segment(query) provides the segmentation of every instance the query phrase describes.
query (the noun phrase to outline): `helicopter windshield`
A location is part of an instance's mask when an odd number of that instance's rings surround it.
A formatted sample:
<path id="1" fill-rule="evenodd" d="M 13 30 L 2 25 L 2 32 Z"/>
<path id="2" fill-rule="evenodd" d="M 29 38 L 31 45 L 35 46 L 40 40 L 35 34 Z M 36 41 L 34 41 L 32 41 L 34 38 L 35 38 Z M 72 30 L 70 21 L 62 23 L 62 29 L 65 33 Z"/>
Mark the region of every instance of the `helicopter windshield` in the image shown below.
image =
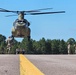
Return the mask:
<path id="1" fill-rule="evenodd" d="M 19 20 L 18 18 L 17 22 L 24 22 L 25 24 L 26 21 L 22 19 L 23 20 Z"/>
<path id="2" fill-rule="evenodd" d="M 17 26 L 23 26 L 28 27 L 29 26 L 29 22 L 25 19 L 20 20 L 18 19 L 17 18 L 13 24 L 13 25 L 16 30 Z"/>

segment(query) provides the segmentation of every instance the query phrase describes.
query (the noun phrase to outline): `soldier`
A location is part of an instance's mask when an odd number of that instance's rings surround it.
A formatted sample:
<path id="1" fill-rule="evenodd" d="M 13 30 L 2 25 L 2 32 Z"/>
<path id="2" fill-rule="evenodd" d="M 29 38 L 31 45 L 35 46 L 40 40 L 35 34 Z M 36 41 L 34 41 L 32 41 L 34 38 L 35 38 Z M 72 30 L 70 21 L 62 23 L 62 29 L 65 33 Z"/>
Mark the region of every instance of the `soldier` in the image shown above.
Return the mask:
<path id="1" fill-rule="evenodd" d="M 13 42 L 14 38 L 11 36 L 10 35 L 6 41 L 7 45 L 7 46 L 8 51 L 9 49 L 8 54 L 13 44 Z"/>

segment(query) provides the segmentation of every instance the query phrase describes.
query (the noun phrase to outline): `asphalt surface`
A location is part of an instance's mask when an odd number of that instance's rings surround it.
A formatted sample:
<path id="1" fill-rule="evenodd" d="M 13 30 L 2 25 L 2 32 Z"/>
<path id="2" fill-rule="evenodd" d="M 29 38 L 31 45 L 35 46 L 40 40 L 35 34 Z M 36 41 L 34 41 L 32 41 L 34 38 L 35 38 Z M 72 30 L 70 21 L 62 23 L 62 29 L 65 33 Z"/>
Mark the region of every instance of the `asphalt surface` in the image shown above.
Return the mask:
<path id="1" fill-rule="evenodd" d="M 37 68 L 41 70 L 45 75 L 76 75 L 76 55 L 25 55 L 36 67 L 37 65 Z"/>
<path id="2" fill-rule="evenodd" d="M 44 73 L 44 75 L 76 75 L 76 55 L 26 55 L 24 56 L 30 60 L 28 61 L 31 61 L 40 71 Z M 20 75 L 20 66 L 19 55 L 0 55 L 0 75 Z"/>
<path id="3" fill-rule="evenodd" d="M 19 56 L 17 55 L 0 55 L 0 75 L 20 75 L 20 71 L 18 70 L 20 70 L 19 65 Z"/>

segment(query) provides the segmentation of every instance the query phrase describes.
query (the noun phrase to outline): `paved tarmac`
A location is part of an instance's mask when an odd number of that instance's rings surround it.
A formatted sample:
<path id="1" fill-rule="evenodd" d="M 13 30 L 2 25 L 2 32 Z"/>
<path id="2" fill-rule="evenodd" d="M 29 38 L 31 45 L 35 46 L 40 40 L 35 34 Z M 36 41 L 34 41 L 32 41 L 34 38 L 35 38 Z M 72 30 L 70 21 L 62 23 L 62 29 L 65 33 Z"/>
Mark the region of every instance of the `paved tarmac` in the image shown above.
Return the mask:
<path id="1" fill-rule="evenodd" d="M 20 56 L 20 75 L 44 75 L 41 71 L 28 60 L 25 56 L 21 55 Z"/>
<path id="2" fill-rule="evenodd" d="M 19 69 L 20 71 L 19 64 L 19 56 L 17 55 L 0 55 L 0 75 L 19 75 L 20 73 L 20 72 Z"/>
<path id="3" fill-rule="evenodd" d="M 76 55 L 26 55 L 27 58 L 36 66 L 46 75 L 76 75 Z"/>
<path id="4" fill-rule="evenodd" d="M 25 57 L 29 59 L 43 74 L 44 72 L 44 75 L 76 75 L 76 55 L 25 55 Z M 0 75 L 20 75 L 20 62 L 19 55 L 0 55 Z"/>

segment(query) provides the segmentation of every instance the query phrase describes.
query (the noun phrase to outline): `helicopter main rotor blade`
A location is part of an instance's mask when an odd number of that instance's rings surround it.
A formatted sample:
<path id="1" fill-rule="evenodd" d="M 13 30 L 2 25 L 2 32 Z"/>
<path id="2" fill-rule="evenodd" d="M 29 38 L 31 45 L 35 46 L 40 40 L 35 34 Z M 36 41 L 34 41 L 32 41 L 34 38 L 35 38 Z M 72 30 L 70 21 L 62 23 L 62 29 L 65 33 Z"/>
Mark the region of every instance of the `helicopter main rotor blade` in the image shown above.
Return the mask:
<path id="1" fill-rule="evenodd" d="M 7 12 L 18 13 L 17 11 L 13 11 L 5 10 L 0 10 L 0 12 Z"/>
<path id="2" fill-rule="evenodd" d="M 30 15 L 37 15 L 46 14 L 50 14 L 61 13 L 65 13 L 65 11 L 58 11 L 56 12 L 46 12 L 34 13 L 30 13 Z M 26 13 L 26 15 L 27 15 L 27 14 Z"/>
<path id="3" fill-rule="evenodd" d="M 14 13 L 23 12 L 27 13 L 25 12 L 40 12 L 40 10 L 45 10 L 54 9 L 52 8 L 46 8 L 33 10 L 25 11 L 13 11 L 1 8 L 0 7 L 0 12 L 13 12 Z"/>
<path id="4" fill-rule="evenodd" d="M 5 9 L 1 8 L 0 8 L 0 11 L 10 11 Z"/>
<path id="5" fill-rule="evenodd" d="M 45 10 L 54 9 L 52 8 L 45 8 L 41 9 L 38 9 L 26 11 L 23 12 L 40 12 L 41 10 Z"/>
<path id="6" fill-rule="evenodd" d="M 4 16 L 7 17 L 16 16 L 18 15 L 6 15 L 8 16 Z"/>
<path id="7" fill-rule="evenodd" d="M 44 10 L 53 9 L 51 8 L 46 8 L 34 10 L 24 11 L 13 11 L 1 8 L 0 7 L 0 12 L 10 12 L 15 13 L 19 15 L 21 13 L 25 15 L 37 15 L 46 14 L 50 14 L 61 13 L 65 13 L 65 11 L 61 11 L 51 12 L 42 12 L 39 10 Z M 15 16 L 13 15 L 8 15 L 7 17 L 11 16 Z"/>
<path id="8" fill-rule="evenodd" d="M 0 7 L 0 12 L 9 12 L 18 13 L 20 11 L 13 11 L 1 8 Z"/>

